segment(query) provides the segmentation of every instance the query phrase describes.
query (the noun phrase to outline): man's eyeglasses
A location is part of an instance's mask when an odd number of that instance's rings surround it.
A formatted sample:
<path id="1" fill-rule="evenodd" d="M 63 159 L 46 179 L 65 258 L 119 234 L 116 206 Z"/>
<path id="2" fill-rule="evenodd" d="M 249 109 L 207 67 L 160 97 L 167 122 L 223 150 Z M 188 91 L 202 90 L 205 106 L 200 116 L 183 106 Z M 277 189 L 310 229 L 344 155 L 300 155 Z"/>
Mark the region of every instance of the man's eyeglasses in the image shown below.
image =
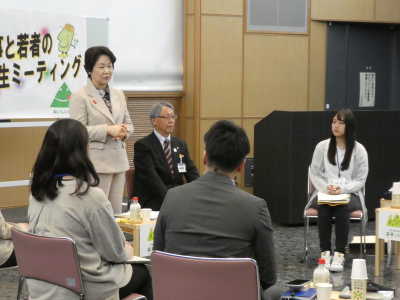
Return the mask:
<path id="1" fill-rule="evenodd" d="M 170 115 L 166 116 L 160 115 L 157 117 L 159 118 L 171 120 L 177 120 L 178 118 L 178 116 L 176 115 Z"/>

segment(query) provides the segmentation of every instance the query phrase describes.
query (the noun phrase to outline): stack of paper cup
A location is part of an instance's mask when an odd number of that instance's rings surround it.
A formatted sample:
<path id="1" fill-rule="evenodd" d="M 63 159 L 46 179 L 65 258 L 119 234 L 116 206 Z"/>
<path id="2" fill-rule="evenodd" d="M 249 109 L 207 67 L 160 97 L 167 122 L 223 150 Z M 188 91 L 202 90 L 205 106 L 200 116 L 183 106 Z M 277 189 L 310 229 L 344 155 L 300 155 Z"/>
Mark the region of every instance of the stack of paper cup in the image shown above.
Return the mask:
<path id="1" fill-rule="evenodd" d="M 392 198 L 391 207 L 396 208 L 400 208 L 400 182 L 394 182 L 392 188 Z"/>
<path id="2" fill-rule="evenodd" d="M 366 300 L 367 286 L 367 278 L 368 280 L 366 263 L 365 259 L 353 259 L 351 277 L 352 293 L 351 291 L 352 296 L 351 299 L 356 300 Z"/>
<path id="3" fill-rule="evenodd" d="M 317 283 L 315 287 L 316 287 L 317 293 L 317 300 L 330 300 L 331 298 L 332 284 L 330 283 Z"/>

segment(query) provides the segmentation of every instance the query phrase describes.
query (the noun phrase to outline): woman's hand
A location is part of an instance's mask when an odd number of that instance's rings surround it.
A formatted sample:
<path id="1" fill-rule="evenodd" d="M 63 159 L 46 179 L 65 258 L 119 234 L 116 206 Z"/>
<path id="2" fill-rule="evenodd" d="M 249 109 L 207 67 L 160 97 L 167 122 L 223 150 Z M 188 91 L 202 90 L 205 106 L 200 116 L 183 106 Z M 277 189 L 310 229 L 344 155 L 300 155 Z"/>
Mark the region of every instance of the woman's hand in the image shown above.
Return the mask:
<path id="1" fill-rule="evenodd" d="M 328 194 L 333 195 L 337 195 L 341 194 L 341 190 L 339 186 L 333 185 L 328 185 L 327 189 L 328 193 Z"/>
<path id="2" fill-rule="evenodd" d="M 125 245 L 124 250 L 128 257 L 129 258 L 133 256 L 134 252 L 133 253 L 133 248 L 131 244 L 132 243 L 130 243 L 126 241 L 125 240 Z"/>
<path id="3" fill-rule="evenodd" d="M 120 135 L 120 140 L 122 140 L 122 141 L 126 139 L 127 138 L 128 130 L 128 125 L 126 124 L 121 124 L 121 125 L 123 129 L 123 133 L 124 134 Z"/>
<path id="4" fill-rule="evenodd" d="M 108 125 L 107 128 L 107 134 L 112 137 L 116 140 L 122 140 L 126 138 L 127 134 L 127 125 L 125 124 L 118 124 L 116 125 Z"/>
<path id="5" fill-rule="evenodd" d="M 29 229 L 29 224 L 27 223 L 19 223 L 15 224 L 15 227 L 20 230 L 22 231 L 26 231 L 26 233 Z"/>

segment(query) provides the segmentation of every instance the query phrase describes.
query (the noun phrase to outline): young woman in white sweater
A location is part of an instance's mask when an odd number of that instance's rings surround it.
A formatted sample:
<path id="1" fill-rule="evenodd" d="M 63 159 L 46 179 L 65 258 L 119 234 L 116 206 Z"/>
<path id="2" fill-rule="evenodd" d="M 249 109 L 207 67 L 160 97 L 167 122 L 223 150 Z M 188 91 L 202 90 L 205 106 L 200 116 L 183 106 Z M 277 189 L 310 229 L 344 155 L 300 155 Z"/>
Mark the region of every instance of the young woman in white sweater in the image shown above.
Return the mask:
<path id="1" fill-rule="evenodd" d="M 349 222 L 351 212 L 365 207 L 365 203 L 361 202 L 359 195 L 365 184 L 368 173 L 368 155 L 363 145 L 356 141 L 356 127 L 354 115 L 350 109 L 342 109 L 337 112 L 332 119 L 331 124 L 331 137 L 318 143 L 314 151 L 310 171 L 310 178 L 317 191 L 332 195 L 347 194 L 351 194 L 351 199 L 349 204 L 335 206 L 326 204 L 317 205 L 318 213 L 318 223 L 321 257 L 325 258 L 327 266 L 333 271 L 339 272 L 343 270 L 345 248 L 348 242 Z M 331 238 L 332 224 L 331 219 L 335 217 L 335 246 L 333 258 L 331 256 Z"/>

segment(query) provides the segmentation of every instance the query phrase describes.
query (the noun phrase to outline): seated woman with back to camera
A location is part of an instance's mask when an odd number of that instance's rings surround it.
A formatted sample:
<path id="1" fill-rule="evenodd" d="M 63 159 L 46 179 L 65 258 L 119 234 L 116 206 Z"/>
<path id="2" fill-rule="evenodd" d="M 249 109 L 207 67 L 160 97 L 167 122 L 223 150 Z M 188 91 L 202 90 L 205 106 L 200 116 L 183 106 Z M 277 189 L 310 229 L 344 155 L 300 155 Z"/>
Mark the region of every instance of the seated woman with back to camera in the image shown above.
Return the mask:
<path id="1" fill-rule="evenodd" d="M 144 265 L 131 265 L 126 262 L 133 252 L 131 246 L 126 242 L 123 234 L 114 220 L 112 208 L 102 189 L 98 188 L 99 178 L 88 156 L 88 133 L 85 127 L 78 121 L 70 119 L 63 119 L 54 123 L 49 127 L 34 166 L 28 212 L 30 231 L 38 235 L 61 237 L 69 237 L 75 241 L 79 258 L 83 280 L 86 292 L 85 299 L 90 300 L 105 300 L 122 298 L 134 292 L 145 295 L 148 299 L 152 300 L 152 292 L 150 276 Z M 45 282 L 32 279 L 27 279 L 30 296 L 31 300 L 44 299 L 79 299 L 79 296 L 68 290 Z"/>

